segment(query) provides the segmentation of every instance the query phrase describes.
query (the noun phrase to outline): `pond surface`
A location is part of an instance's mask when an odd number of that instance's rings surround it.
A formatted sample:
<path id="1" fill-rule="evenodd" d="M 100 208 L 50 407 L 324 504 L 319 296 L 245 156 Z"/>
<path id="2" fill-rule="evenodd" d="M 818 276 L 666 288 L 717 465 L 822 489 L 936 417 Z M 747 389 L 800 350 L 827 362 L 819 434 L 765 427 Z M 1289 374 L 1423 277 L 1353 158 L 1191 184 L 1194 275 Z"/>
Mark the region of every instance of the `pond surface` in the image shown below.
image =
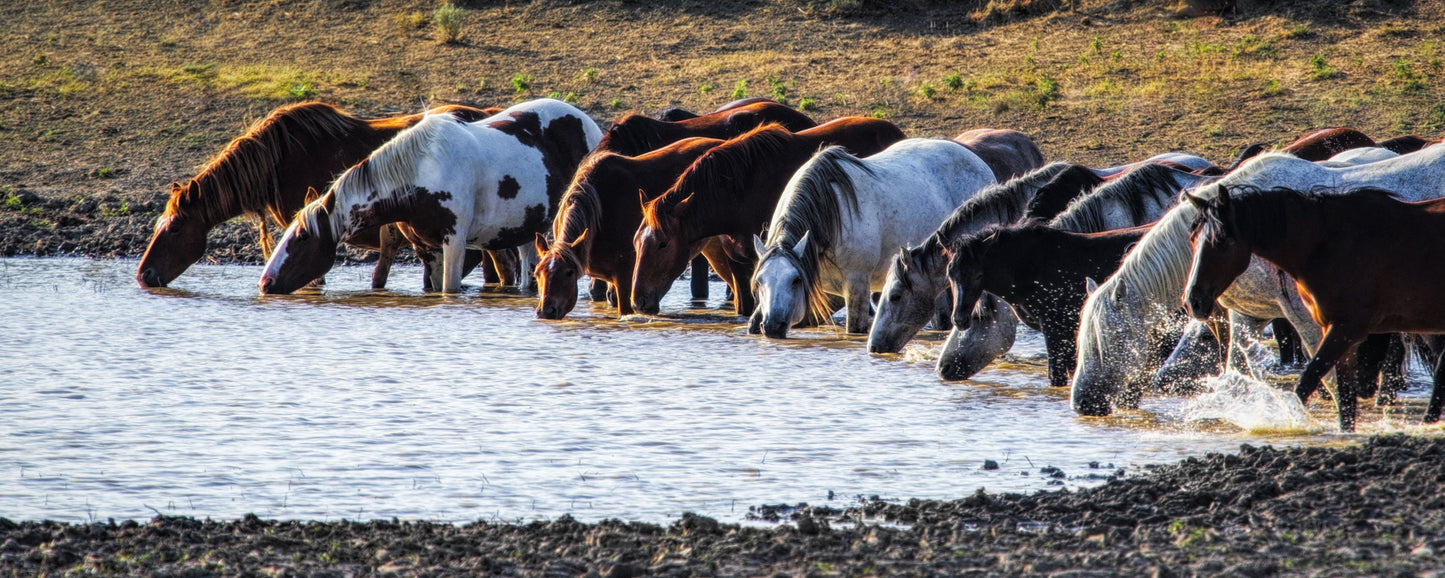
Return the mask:
<path id="1" fill-rule="evenodd" d="M 749 506 L 779 503 L 848 506 L 864 495 L 888 499 L 964 497 L 976 491 L 1030 491 L 1059 486 L 1041 467 L 1059 467 L 1069 488 L 1092 484 L 1113 471 L 1251 444 L 1337 443 L 1349 438 L 1323 434 L 1250 435 L 1228 425 L 1188 422 L 1179 399 L 1147 398 L 1143 410 L 1108 419 L 1079 418 L 1070 410 L 1066 392 L 1047 389 L 1040 338 L 1027 332 L 1010 356 L 969 382 L 948 383 L 935 378 L 932 361 L 944 335 L 927 332 L 901 356 L 869 356 L 863 340 L 830 327 L 796 332 L 797 339 L 774 341 L 745 334 L 744 322 L 722 310 L 723 285 L 714 282 L 709 303 L 693 309 L 682 280 L 663 303 L 664 318 L 615 319 L 584 299 L 565 322 L 535 320 L 532 299 L 489 288 L 450 298 L 421 295 L 419 267 L 394 267 L 389 292 L 368 292 L 370 267 L 339 267 L 319 294 L 259 297 L 256 266 L 194 266 L 166 290 L 142 291 L 132 281 L 135 261 L 0 258 L 0 516 L 14 519 L 99 520 L 167 516 L 330 519 L 531 520 L 561 516 L 665 522 L 689 511 L 727 521 L 743 520 Z M 985 459 L 999 462 L 997 471 L 980 469 Z"/>

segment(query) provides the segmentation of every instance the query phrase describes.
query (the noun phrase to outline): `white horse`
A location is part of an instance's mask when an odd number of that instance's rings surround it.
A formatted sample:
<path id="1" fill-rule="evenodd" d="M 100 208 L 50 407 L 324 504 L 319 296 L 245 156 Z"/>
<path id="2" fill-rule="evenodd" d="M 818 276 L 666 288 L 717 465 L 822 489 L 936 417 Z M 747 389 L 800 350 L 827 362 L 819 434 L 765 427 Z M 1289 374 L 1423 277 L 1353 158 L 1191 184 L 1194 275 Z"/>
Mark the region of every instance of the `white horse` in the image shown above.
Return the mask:
<path id="1" fill-rule="evenodd" d="M 431 284 L 446 293 L 459 293 L 466 248 L 501 249 L 527 244 L 550 224 L 558 200 L 582 158 L 600 141 L 602 132 L 593 120 L 577 108 L 557 100 L 543 99 L 518 104 L 496 115 L 470 123 L 449 113 L 429 114 L 340 176 L 322 197 L 304 207 L 287 230 L 268 261 L 259 285 L 263 293 L 288 293 L 323 275 L 334 264 L 336 245 L 358 231 L 393 222 L 403 223 L 409 239 L 420 249 L 440 248 L 442 267 L 430 267 L 436 277 Z M 530 263 L 524 263 L 522 271 L 531 271 Z M 523 254 L 535 258 L 529 247 Z"/>
<path id="2" fill-rule="evenodd" d="M 1181 296 L 1193 253 L 1188 236 L 1200 210 L 1192 203 L 1180 203 L 1170 210 L 1127 256 L 1118 272 L 1093 291 L 1084 304 L 1078 341 L 1078 361 L 1070 392 L 1074 409 L 1084 415 L 1108 415 L 1112 404 L 1131 406 L 1167 348 L 1174 344 L 1161 343 L 1162 337 L 1173 332 L 1171 325 L 1182 324 Z M 1196 189 L 1192 194 L 1207 201 L 1215 198 L 1221 187 L 1253 187 L 1265 189 L 1283 185 L 1298 189 L 1372 186 L 1392 190 L 1407 200 L 1423 200 L 1445 194 L 1445 146 L 1432 146 L 1411 154 L 1349 166 L 1323 166 L 1282 153 L 1261 154 L 1218 181 Z M 1311 355 L 1322 334 L 1300 299 L 1292 279 L 1264 261 L 1255 258 L 1249 267 L 1220 298 L 1220 303 L 1230 310 L 1230 343 L 1244 343 L 1270 319 L 1283 317 L 1292 323 Z M 1352 153 L 1354 160 L 1369 160 L 1378 154 Z"/>
<path id="3" fill-rule="evenodd" d="M 906 139 L 862 160 L 835 146 L 818 153 L 792 176 L 773 214 L 766 243 L 754 236 L 754 243 L 761 260 L 751 280 L 759 303 L 754 318 L 767 337 L 784 338 L 789 327 L 803 320 L 809 310 L 827 319 L 833 313 L 827 295 L 842 295 L 847 309 L 846 331 L 865 334 L 870 324 L 871 292 L 881 288 L 891 256 L 897 248 L 924 240 L 952 209 L 994 181 L 992 170 L 975 154 L 957 142 L 935 139 Z"/>

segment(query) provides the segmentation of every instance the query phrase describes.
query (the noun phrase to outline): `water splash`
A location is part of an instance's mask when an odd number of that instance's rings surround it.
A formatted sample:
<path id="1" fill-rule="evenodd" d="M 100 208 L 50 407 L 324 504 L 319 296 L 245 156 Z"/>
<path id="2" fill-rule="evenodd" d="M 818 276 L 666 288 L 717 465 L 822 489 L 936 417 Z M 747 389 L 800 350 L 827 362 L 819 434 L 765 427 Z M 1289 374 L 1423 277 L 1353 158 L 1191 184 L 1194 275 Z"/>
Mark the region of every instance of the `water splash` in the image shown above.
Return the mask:
<path id="1" fill-rule="evenodd" d="M 1278 389 L 1266 383 L 1230 370 L 1222 375 L 1204 380 L 1209 390 L 1187 403 L 1184 409 L 1185 419 L 1189 421 L 1210 420 L 1221 420 L 1253 433 L 1274 432 L 1317 432 L 1321 427 L 1309 417 L 1303 405 L 1292 392 Z"/>

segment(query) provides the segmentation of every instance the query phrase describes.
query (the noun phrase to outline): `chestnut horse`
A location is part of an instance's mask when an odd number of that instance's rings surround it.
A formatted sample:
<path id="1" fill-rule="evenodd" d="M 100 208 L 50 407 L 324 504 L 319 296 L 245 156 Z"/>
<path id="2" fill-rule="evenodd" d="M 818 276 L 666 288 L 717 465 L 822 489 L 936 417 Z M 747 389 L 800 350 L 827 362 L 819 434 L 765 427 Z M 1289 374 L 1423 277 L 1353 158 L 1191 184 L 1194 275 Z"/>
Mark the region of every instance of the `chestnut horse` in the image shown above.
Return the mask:
<path id="1" fill-rule="evenodd" d="M 637 198 L 638 191 L 650 199 L 666 191 L 697 157 L 725 142 L 717 139 L 689 138 L 637 157 L 608 153 L 593 153 L 580 166 L 560 204 L 553 225 L 553 240 L 550 245 L 539 232 L 536 239 L 537 250 L 543 255 L 535 270 L 539 285 L 539 303 L 536 309 L 537 318 L 561 319 L 574 308 L 578 294 L 577 281 L 583 274 L 609 283 L 617 298 L 619 314 L 624 316 L 633 313 L 630 295 L 636 255 L 631 239 L 643 217 Z M 718 242 L 704 245 L 703 251 L 713 268 L 731 283 L 727 259 Z M 706 275 L 701 270 L 695 270 L 694 275 Z"/>
<path id="2" fill-rule="evenodd" d="M 1303 403 L 1319 386 L 1323 377 L 1339 360 L 1370 333 L 1445 333 L 1445 303 L 1438 298 L 1445 293 L 1445 234 L 1445 199 L 1402 202 L 1390 191 L 1369 187 L 1331 194 L 1278 187 L 1269 189 L 1222 188 L 1212 202 L 1189 195 L 1188 200 L 1203 209 L 1192 234 L 1194 253 L 1184 298 L 1190 314 L 1199 319 L 1210 315 L 1220 294 L 1247 268 L 1253 254 L 1273 264 L 1291 276 L 1311 316 L 1324 329 L 1324 336 L 1301 376 L 1295 391 Z M 1353 431 L 1356 414 L 1356 395 L 1349 380 L 1338 380 L 1336 397 L 1341 430 Z M 1445 363 L 1436 363 L 1433 392 L 1423 421 L 1429 424 L 1439 420 L 1445 393 L 1441 379 Z"/>
<path id="3" fill-rule="evenodd" d="M 1080 310 L 1086 297 L 1086 279 L 1105 279 L 1117 269 L 1124 255 L 1152 225 L 1094 233 L 1078 233 L 1054 228 L 1036 220 L 1009 227 L 992 227 L 962 238 L 948 248 L 950 258 L 947 270 L 953 293 L 953 321 L 957 330 L 968 330 L 972 311 L 984 291 L 992 293 L 1038 322 L 1047 348 L 1049 386 L 1066 387 L 1075 362 L 1075 344 Z"/>
<path id="4" fill-rule="evenodd" d="M 1376 142 L 1362 132 L 1351 128 L 1336 127 L 1316 130 L 1301 136 L 1277 151 L 1291 154 L 1305 160 L 1320 161 L 1350 149 L 1376 147 Z M 1253 157 L 1266 151 L 1265 144 L 1254 144 L 1246 148 L 1224 172 L 1232 172 Z"/>
<path id="5" fill-rule="evenodd" d="M 643 220 L 633 239 L 638 258 L 633 278 L 633 308 L 648 314 L 657 313 L 659 301 L 686 266 L 696 244 L 711 236 L 728 235 L 726 245 L 731 260 L 736 313 L 750 316 L 755 304 L 749 284 L 758 256 L 752 252 L 750 237 L 759 233 L 770 218 L 788 180 L 820 147 L 838 145 L 857 156 L 869 156 L 904 138 L 902 131 L 890 122 L 872 118 L 847 117 L 795 134 L 776 124 L 764 125 L 714 148 L 695 161 L 666 193 L 650 201 L 643 198 Z"/>
<path id="6" fill-rule="evenodd" d="M 806 115 L 787 106 L 771 101 L 763 101 L 726 109 L 698 117 L 675 122 L 660 121 L 643 115 L 629 115 L 615 122 L 606 132 L 596 150 L 631 156 L 638 156 L 658 149 L 685 138 L 700 137 L 723 139 L 733 138 L 766 123 L 777 123 L 792 132 L 805 130 L 816 126 L 816 122 Z"/>
<path id="7" fill-rule="evenodd" d="M 659 112 L 655 118 L 661 121 L 674 122 L 696 118 L 700 115 L 689 110 L 678 107 L 670 107 Z M 777 102 L 767 97 L 750 97 L 732 101 L 717 108 L 714 112 L 718 112 L 762 102 Z"/>
<path id="8" fill-rule="evenodd" d="M 312 102 L 279 107 L 234 140 L 196 176 L 183 184 L 173 182 L 168 202 L 137 270 L 136 281 L 143 287 L 164 287 L 204 255 L 207 233 L 219 224 L 244 214 L 255 222 L 264 251 L 269 254 L 272 242 L 266 219 L 288 225 L 293 215 L 310 200 L 307 193 L 325 188 L 335 176 L 362 159 L 404 129 L 421 120 L 423 113 L 369 120 L 355 118 L 330 105 Z M 394 244 L 385 242 L 381 232 L 374 229 L 360 232 L 350 243 L 364 248 L 382 250 L 372 287 L 384 286 L 387 268 L 395 251 Z M 450 104 L 430 112 L 448 112 L 475 121 L 502 109 L 479 110 Z"/>
<path id="9" fill-rule="evenodd" d="M 432 262 L 432 286 L 446 293 L 459 293 L 466 248 L 513 248 L 544 230 L 579 163 L 601 138 L 601 131 L 590 117 L 570 104 L 553 99 L 540 99 L 515 105 L 498 114 L 472 123 L 451 113 L 429 114 L 336 179 L 324 196 L 302 208 L 267 263 L 259 285 L 264 294 L 288 293 L 324 274 L 333 264 L 336 245 L 361 230 L 394 222 L 406 223 L 412 231 L 421 256 L 433 256 L 440 249 L 440 263 Z"/>

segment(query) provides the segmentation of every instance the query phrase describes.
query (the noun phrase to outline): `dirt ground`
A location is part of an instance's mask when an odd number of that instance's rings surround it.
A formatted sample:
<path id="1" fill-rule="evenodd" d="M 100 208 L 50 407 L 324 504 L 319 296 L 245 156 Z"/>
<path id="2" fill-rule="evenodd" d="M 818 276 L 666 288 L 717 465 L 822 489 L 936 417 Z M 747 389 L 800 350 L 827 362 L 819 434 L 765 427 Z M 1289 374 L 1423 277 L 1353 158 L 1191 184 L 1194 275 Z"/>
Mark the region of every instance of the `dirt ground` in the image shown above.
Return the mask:
<path id="1" fill-rule="evenodd" d="M 732 525 L 689 514 L 666 526 L 615 521 L 584 525 L 568 517 L 523 525 L 479 523 L 458 526 L 409 521 L 316 522 L 245 519 L 227 522 L 164 517 L 147 522 L 68 524 L 0 520 L 0 574 L 20 576 L 51 575 L 461 576 L 466 575 L 553 576 L 1001 576 L 1005 575 L 1096 576 L 1439 576 L 1445 562 L 1445 439 L 1393 436 L 1342 449 L 1309 448 L 1283 450 L 1243 446 L 1237 454 L 1214 454 L 1148 470 L 1141 475 L 1113 479 L 1096 488 L 1025 495 L 980 493 L 955 501 L 866 502 L 843 510 L 806 507 L 768 508 L 765 516 L 783 515 L 780 525 Z"/>
<path id="2" fill-rule="evenodd" d="M 777 97 L 823 120 L 851 114 L 887 117 L 915 136 L 947 136 L 980 126 L 1015 128 L 1037 139 L 1048 158 L 1102 165 L 1121 163 L 1169 150 L 1187 150 L 1224 164 L 1248 142 L 1278 142 L 1321 126 L 1350 125 L 1382 138 L 1411 132 L 1438 138 L 1445 129 L 1445 91 L 1439 41 L 1445 28 L 1445 1 L 1239 2 L 1225 11 L 1186 17 L 1176 2 L 1115 0 L 901 1 L 862 0 L 466 1 L 458 42 L 439 43 L 432 0 L 189 0 L 92 2 L 49 0 L 0 4 L 0 161 L 0 254 L 139 256 L 171 182 L 186 179 L 249 125 L 278 104 L 316 98 L 367 116 L 394 114 L 452 102 L 489 106 L 544 96 L 569 99 L 604 123 L 626 112 L 654 113 L 671 105 L 707 111 L 740 95 Z M 238 221 L 212 236 L 211 261 L 259 261 L 252 234 Z"/>

